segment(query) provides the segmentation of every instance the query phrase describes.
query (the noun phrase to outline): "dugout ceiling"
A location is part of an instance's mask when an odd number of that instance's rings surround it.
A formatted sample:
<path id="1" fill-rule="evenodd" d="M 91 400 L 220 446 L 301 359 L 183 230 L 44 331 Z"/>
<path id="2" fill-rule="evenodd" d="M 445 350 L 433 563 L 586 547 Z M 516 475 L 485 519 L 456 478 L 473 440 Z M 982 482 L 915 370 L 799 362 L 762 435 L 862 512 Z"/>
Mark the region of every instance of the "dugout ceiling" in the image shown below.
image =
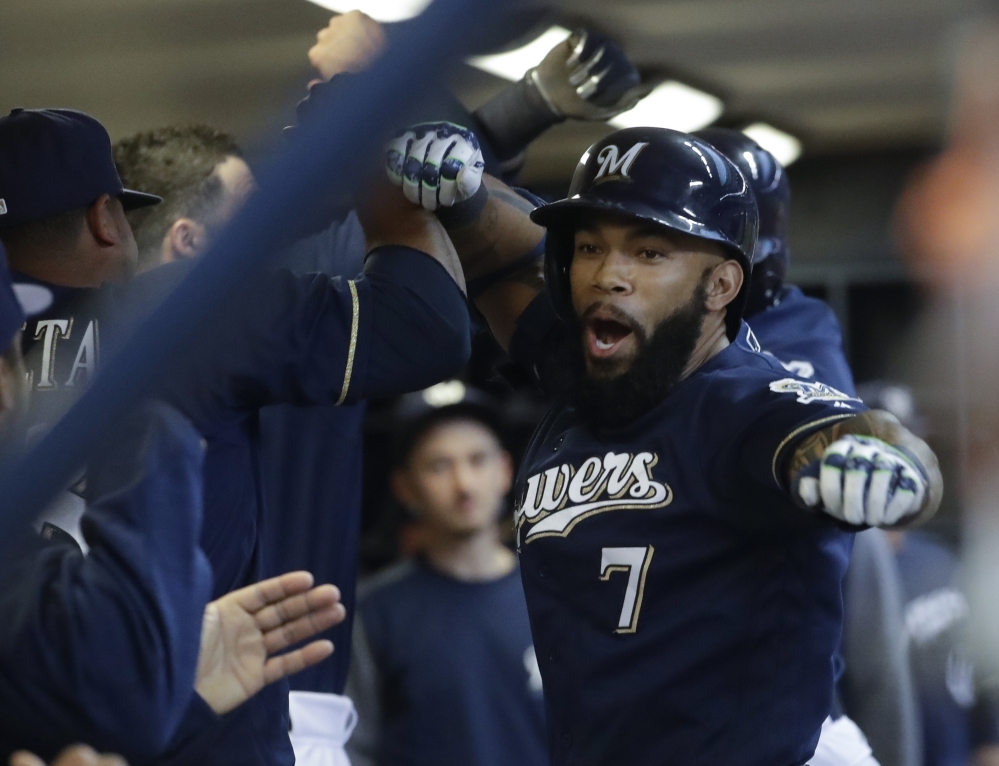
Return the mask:
<path id="1" fill-rule="evenodd" d="M 945 126 L 947 73 L 955 39 L 982 12 L 981 0 L 564 0 L 556 5 L 561 23 L 588 22 L 615 36 L 649 75 L 677 77 L 717 94 L 727 101 L 726 119 L 764 118 L 803 137 L 807 152 L 820 153 L 933 145 Z M 329 12 L 302 0 L 1 0 L 0 7 L 0 110 L 18 106 L 73 106 L 96 114 L 115 136 L 170 122 L 208 122 L 234 131 L 245 142 L 273 136 L 288 119 L 309 75 L 304 53 Z M 563 126 L 538 143 L 531 155 L 530 175 L 536 180 L 564 178 L 585 146 L 604 132 L 601 126 Z M 460 72 L 455 79 L 461 95 L 474 106 L 501 83 L 480 72 Z"/>

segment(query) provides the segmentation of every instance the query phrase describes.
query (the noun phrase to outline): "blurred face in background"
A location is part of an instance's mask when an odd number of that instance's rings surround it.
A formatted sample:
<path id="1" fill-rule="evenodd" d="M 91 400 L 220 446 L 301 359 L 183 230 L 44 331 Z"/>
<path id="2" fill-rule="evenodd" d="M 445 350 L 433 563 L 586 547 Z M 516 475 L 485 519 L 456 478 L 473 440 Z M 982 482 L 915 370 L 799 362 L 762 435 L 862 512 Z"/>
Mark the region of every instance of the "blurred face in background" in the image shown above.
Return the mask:
<path id="1" fill-rule="evenodd" d="M 432 426 L 417 440 L 405 465 L 393 474 L 393 492 L 402 504 L 416 514 L 428 532 L 458 538 L 474 536 L 496 525 L 512 481 L 512 460 L 493 431 L 482 423 L 472 419 L 445 421 Z"/>

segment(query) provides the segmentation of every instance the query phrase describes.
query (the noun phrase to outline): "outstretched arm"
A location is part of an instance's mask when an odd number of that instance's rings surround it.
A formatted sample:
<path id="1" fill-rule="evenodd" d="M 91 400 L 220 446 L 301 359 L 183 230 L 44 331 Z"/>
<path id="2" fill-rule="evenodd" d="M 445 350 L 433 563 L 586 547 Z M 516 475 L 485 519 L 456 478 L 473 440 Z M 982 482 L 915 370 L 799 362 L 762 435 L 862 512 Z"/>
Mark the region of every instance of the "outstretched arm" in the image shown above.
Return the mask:
<path id="1" fill-rule="evenodd" d="M 799 504 L 822 511 L 849 524 L 888 527 L 902 527 L 924 522 L 936 513 L 942 499 L 943 481 L 936 456 L 927 444 L 903 427 L 896 417 L 885 411 L 871 410 L 840 421 L 805 438 L 794 450 L 787 462 L 785 478 Z"/>
<path id="2" fill-rule="evenodd" d="M 211 570 L 198 544 L 201 528 L 203 451 L 198 433 L 175 410 L 153 402 L 129 414 L 115 434 L 95 451 L 87 469 L 88 506 L 80 523 L 90 550 L 86 557 L 70 540 L 46 533 L 21 555 L 4 563 L 0 602 L 5 627 L 0 645 L 0 709 L 4 710 L 6 731 L 19 731 L 19 743 L 47 758 L 66 745 L 82 741 L 141 760 L 155 757 L 168 744 L 192 697 L 202 613 L 211 593 Z"/>

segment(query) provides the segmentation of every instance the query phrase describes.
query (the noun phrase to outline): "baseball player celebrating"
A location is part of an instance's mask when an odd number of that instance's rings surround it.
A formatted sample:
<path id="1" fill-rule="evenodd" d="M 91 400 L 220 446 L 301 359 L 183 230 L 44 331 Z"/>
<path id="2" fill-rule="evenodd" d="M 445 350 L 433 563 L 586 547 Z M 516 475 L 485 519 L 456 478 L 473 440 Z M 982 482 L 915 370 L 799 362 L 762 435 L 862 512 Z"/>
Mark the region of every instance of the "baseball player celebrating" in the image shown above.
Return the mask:
<path id="1" fill-rule="evenodd" d="M 849 559 L 852 528 L 911 524 L 936 512 L 943 485 L 933 452 L 892 418 L 829 386 L 792 376 L 772 357 L 763 354 L 743 318 L 759 217 L 752 192 L 737 167 L 704 140 L 664 129 L 636 128 L 615 132 L 590 148 L 579 163 L 567 199 L 534 210 L 492 178 L 480 185 L 473 136 L 440 124 L 413 129 L 389 146 L 388 170 L 409 198 L 430 209 L 452 201 L 446 220 L 483 313 L 498 339 L 555 397 L 526 454 L 517 486 L 517 529 L 525 592 L 545 690 L 550 752 L 553 764 L 801 765 L 810 758 L 832 702 L 833 658 L 842 626 L 841 579 Z M 544 239 L 544 282 L 538 282 L 538 245 Z"/>

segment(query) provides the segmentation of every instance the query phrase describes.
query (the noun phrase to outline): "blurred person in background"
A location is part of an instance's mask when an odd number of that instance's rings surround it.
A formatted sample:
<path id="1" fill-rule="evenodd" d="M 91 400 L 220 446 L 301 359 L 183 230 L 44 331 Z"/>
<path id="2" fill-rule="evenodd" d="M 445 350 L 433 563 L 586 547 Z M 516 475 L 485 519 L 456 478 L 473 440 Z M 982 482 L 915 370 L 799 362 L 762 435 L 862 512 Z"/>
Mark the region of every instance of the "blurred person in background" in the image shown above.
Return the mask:
<path id="1" fill-rule="evenodd" d="M 994 687 L 999 675 L 999 611 L 995 602 L 999 580 L 999 399 L 996 395 L 996 382 L 999 378 L 999 349 L 996 330 L 999 325 L 999 162 L 999 136 L 995 129 L 999 116 L 999 20 L 993 17 L 967 30 L 957 51 L 952 102 L 944 151 L 912 175 L 898 203 L 895 220 L 899 249 L 925 284 L 932 301 L 917 323 L 907 360 L 920 385 L 941 394 L 940 399 L 953 406 L 952 417 L 957 426 L 961 506 L 961 564 L 964 592 L 968 601 L 969 644 L 978 676 Z"/>
<path id="2" fill-rule="evenodd" d="M 999 324 L 999 206 L 999 142 L 995 128 L 999 113 L 999 23 L 994 17 L 967 32 L 958 51 L 946 146 L 940 155 L 913 174 L 896 208 L 896 231 L 901 251 L 931 290 L 934 301 L 919 322 L 909 360 L 924 385 L 947 392 L 957 411 L 962 498 L 961 585 L 955 590 L 953 555 L 935 539 L 907 535 L 899 541 L 899 563 L 907 577 L 906 590 L 914 596 L 911 629 L 914 633 L 912 656 L 926 662 L 925 670 L 939 717 L 964 720 L 947 696 L 968 701 L 968 678 L 985 681 L 977 697 L 994 697 L 999 670 L 999 610 L 996 605 L 999 570 L 999 411 L 994 387 L 999 376 L 999 348 L 995 329 Z M 950 737 L 940 736 L 941 758 L 961 753 L 989 730 L 976 723 L 970 736 L 965 726 L 957 726 Z M 950 661 L 945 673 L 943 661 L 951 656 L 954 637 L 964 633 L 975 673 L 966 661 Z M 975 748 L 974 757 L 981 762 L 995 762 L 992 746 Z M 967 600 L 966 611 L 958 594 Z"/>
<path id="3" fill-rule="evenodd" d="M 390 766 L 403 763 L 431 766 L 542 766 L 547 763 L 542 688 L 516 556 L 502 541 L 514 466 L 500 438 L 498 409 L 485 395 L 454 380 L 402 398 L 396 411 L 395 469 L 390 480 L 394 496 L 417 520 L 418 555 L 377 575 L 361 588 L 347 693 L 358 707 L 358 725 L 347 747 L 353 766 Z"/>
<path id="4" fill-rule="evenodd" d="M 981 683 L 968 642 L 971 610 L 964 592 L 965 585 L 958 558 L 953 551 L 931 532 L 916 530 L 888 532 L 901 577 L 904 594 L 904 623 L 921 715 L 925 766 L 994 766 L 999 763 L 999 704 L 995 688 Z M 926 427 L 918 412 L 912 390 L 905 386 L 885 381 L 876 381 L 858 386 L 858 393 L 868 404 L 891 412 L 914 433 L 926 433 Z"/>
<path id="5" fill-rule="evenodd" d="M 207 605 L 212 573 L 197 543 L 201 524 L 201 438 L 180 414 L 164 404 L 150 404 L 126 419 L 113 438 L 92 453 L 81 498 L 77 537 L 43 517 L 37 534 L 26 534 L 17 553 L 0 567 L 0 707 L 0 760 L 22 746 L 48 756 L 80 740 L 145 761 L 161 755 L 177 731 L 186 710 L 195 700 L 221 714 L 238 706 L 267 684 L 327 657 L 333 648 L 322 641 L 278 658 L 272 655 L 344 617 L 333 586 L 311 589 L 312 577 L 299 572 L 246 588 Z M 44 309 L 44 295 L 38 290 L 21 290 L 19 301 L 0 247 L 0 438 L 14 454 L 19 436 L 18 419 L 29 395 L 18 335 L 27 313 Z"/>
<path id="6" fill-rule="evenodd" d="M 367 231 L 372 251 L 365 272 L 350 280 L 278 271 L 254 276 L 157 383 L 157 395 L 177 406 L 207 440 L 203 489 L 205 516 L 200 543 L 213 569 L 215 598 L 265 578 L 272 571 L 260 534 L 264 504 L 259 470 L 257 414 L 263 405 L 292 401 L 303 404 L 353 403 L 372 395 L 389 395 L 424 386 L 456 372 L 468 356 L 468 320 L 459 265 L 436 220 L 428 214 L 392 208 L 393 197 L 386 203 L 372 202 Z M 0 193 L 5 197 L 7 214 L 0 218 L 0 239 L 9 245 L 20 269 L 19 282 L 58 295 L 48 313 L 30 320 L 27 335 L 39 348 L 29 361 L 37 400 L 66 404 L 98 368 L 98 351 L 114 346 L 190 271 L 194 261 L 187 259 L 147 271 L 119 287 L 95 288 L 75 276 L 83 265 L 119 261 L 135 265 L 138 249 L 124 213 L 113 204 L 122 193 L 106 131 L 91 117 L 74 111 L 20 110 L 0 120 Z M 288 735 L 287 684 L 279 680 L 230 713 L 192 705 L 175 743 L 176 763 L 291 763 L 294 757 Z M 75 189 L 79 199 L 59 198 L 56 205 L 72 205 L 68 210 L 44 204 L 47 188 Z M 73 160 L 82 166 L 72 179 L 62 177 Z M 66 230 L 55 229 L 53 222 L 76 216 Z M 42 411 L 38 426 L 51 423 Z"/>
<path id="7" fill-rule="evenodd" d="M 268 508 L 264 535 L 274 571 L 303 567 L 340 586 L 349 618 L 330 635 L 340 649 L 332 660 L 292 679 L 291 705 L 292 739 L 299 762 L 312 763 L 323 735 L 329 739 L 331 753 L 339 750 L 351 715 L 348 700 L 341 696 L 347 675 L 361 517 L 362 437 L 364 402 L 336 407 L 268 407 L 260 411 L 261 467 Z M 128 213 L 139 248 L 139 269 L 201 255 L 253 187 L 253 177 L 234 138 L 208 126 L 173 126 L 146 131 L 115 142 L 115 163 L 124 183 L 151 191 L 164 199 L 162 205 Z M 644 92 L 637 70 L 618 47 L 601 35 L 580 31 L 551 51 L 541 66 L 470 114 L 450 97 L 446 117 L 482 128 L 488 137 L 484 150 L 486 166 L 495 173 L 510 174 L 522 164 L 527 145 L 548 128 L 567 119 L 603 120 L 631 107 Z M 389 42 L 382 26 L 358 10 L 333 17 L 309 51 L 309 60 L 319 73 L 299 111 L 304 120 L 317 103 L 335 100 L 340 80 L 368 67 Z M 345 208 L 328 212 L 322 229 L 286 247 L 280 262 L 300 274 L 319 272 L 332 276 L 352 276 L 362 271 L 367 247 L 357 212 Z M 324 455 L 321 466 L 313 456 Z"/>
<path id="8" fill-rule="evenodd" d="M 901 583 L 886 531 L 871 529 L 856 534 L 849 567 L 844 582 L 844 634 L 839 662 L 838 695 L 831 726 L 840 728 L 846 736 L 865 737 L 881 766 L 919 766 L 921 758 L 919 719 L 904 632 Z M 753 269 L 744 315 L 765 353 L 773 355 L 787 370 L 804 379 L 821 381 L 853 397 L 856 393 L 852 374 L 844 352 L 841 327 L 834 313 L 824 301 L 805 295 L 798 287 L 784 281 L 790 258 L 788 246 L 791 188 L 786 171 L 776 158 L 739 130 L 708 128 L 694 134 L 712 144 L 737 166 L 754 191 L 759 213 L 759 238 L 753 256 Z M 835 740 L 826 735 L 812 760 L 813 766 L 837 762 L 835 753 L 824 745 Z M 854 721 L 862 733 L 855 731 Z"/>

